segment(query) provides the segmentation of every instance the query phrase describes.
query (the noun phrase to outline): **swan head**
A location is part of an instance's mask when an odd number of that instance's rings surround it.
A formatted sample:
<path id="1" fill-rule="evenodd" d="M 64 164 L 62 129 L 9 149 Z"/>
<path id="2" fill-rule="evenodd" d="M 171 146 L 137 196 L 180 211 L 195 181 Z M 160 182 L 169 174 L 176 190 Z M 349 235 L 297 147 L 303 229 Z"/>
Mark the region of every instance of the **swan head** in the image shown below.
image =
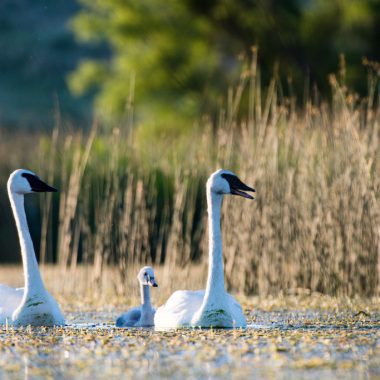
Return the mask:
<path id="1" fill-rule="evenodd" d="M 56 192 L 57 190 L 44 182 L 34 173 L 28 170 L 22 169 L 18 169 L 13 172 L 10 176 L 7 184 L 8 190 L 14 193 L 21 194 L 26 194 L 38 192 Z"/>
<path id="2" fill-rule="evenodd" d="M 153 268 L 149 266 L 144 266 L 140 271 L 137 277 L 141 285 L 146 285 L 154 287 L 158 287 L 158 285 L 155 279 Z"/>
<path id="3" fill-rule="evenodd" d="M 228 170 L 220 169 L 213 173 L 209 178 L 207 182 L 207 188 L 212 192 L 218 194 L 229 194 L 234 195 L 241 196 L 248 199 L 254 199 L 254 197 L 244 191 L 255 192 L 255 189 L 248 186 L 241 181 L 236 174 Z"/>

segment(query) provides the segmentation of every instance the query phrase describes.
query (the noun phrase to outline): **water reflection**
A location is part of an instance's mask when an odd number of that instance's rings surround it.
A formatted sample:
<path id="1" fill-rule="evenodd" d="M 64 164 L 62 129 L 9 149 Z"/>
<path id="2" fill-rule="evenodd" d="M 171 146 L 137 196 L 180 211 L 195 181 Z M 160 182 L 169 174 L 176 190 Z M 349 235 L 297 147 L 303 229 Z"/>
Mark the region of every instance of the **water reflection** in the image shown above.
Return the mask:
<path id="1" fill-rule="evenodd" d="M 24 369 L 24 378 L 25 380 L 29 380 L 30 378 L 30 360 L 28 356 L 24 355 L 23 357 Z"/>

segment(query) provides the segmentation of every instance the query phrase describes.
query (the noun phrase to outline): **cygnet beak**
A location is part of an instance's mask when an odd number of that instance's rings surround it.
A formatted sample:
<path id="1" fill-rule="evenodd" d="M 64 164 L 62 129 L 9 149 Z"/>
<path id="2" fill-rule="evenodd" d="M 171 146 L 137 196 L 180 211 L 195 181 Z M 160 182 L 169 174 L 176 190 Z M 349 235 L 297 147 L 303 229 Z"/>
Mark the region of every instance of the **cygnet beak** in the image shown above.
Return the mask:
<path id="1" fill-rule="evenodd" d="M 154 277 L 152 277 L 148 276 L 148 284 L 153 287 L 158 287 L 158 285 L 155 280 Z"/>

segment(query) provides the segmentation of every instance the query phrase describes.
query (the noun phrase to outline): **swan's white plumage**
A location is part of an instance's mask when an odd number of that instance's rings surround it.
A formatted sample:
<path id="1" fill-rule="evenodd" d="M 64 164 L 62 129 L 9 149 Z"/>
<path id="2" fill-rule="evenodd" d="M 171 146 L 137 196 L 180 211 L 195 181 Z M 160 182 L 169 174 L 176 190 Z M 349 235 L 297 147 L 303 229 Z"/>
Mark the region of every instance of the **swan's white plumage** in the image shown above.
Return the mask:
<path id="1" fill-rule="evenodd" d="M 20 169 L 13 172 L 8 181 L 8 192 L 15 220 L 20 242 L 24 270 L 25 288 L 13 289 L 5 285 L 0 285 L 0 324 L 6 323 L 16 326 L 30 325 L 39 326 L 48 326 L 61 325 L 65 324 L 63 315 L 57 303 L 51 295 L 45 289 L 39 270 L 26 218 L 24 206 L 24 195 L 35 192 L 57 191 L 43 182 L 33 173 L 26 170 Z"/>
<path id="2" fill-rule="evenodd" d="M 57 303 L 47 290 L 41 294 L 30 297 L 24 301 L 24 288 L 12 288 L 6 285 L 0 284 L 0 324 L 4 324 L 7 322 L 11 325 L 35 325 L 38 321 L 43 325 L 64 325 L 64 318 Z M 24 311 L 26 308 L 27 312 Z"/>
<path id="3" fill-rule="evenodd" d="M 219 327 L 223 328 L 246 327 L 246 320 L 241 306 L 231 295 L 226 292 L 224 285 L 224 276 L 220 222 L 220 212 L 223 194 L 233 194 L 252 199 L 254 198 L 243 191 L 256 191 L 242 183 L 233 173 L 223 170 L 219 170 L 210 176 L 207 182 L 207 196 L 209 231 L 209 269 L 206 290 L 192 291 L 175 291 L 164 305 L 157 309 L 154 321 L 156 329 L 178 328 L 185 327 Z"/>
<path id="4" fill-rule="evenodd" d="M 65 324 L 65 320 L 58 304 L 52 295 L 48 291 L 44 290 L 29 296 L 24 295 L 20 305 L 15 309 L 12 315 L 12 319 L 8 323 L 15 326 L 25 326 L 29 325 L 36 326 L 60 326 Z"/>
<path id="5" fill-rule="evenodd" d="M 184 290 L 174 291 L 165 304 L 157 309 L 154 320 L 156 328 L 186 327 L 191 326 L 191 322 L 194 315 L 202 305 L 205 293 L 205 290 L 192 291 Z"/>
<path id="6" fill-rule="evenodd" d="M 24 288 L 12 288 L 8 286 L 0 284 L 0 324 L 5 324 L 7 319 L 10 323 L 11 321 L 12 315 L 14 311 L 20 304 L 22 300 L 24 292 Z"/>
<path id="7" fill-rule="evenodd" d="M 203 303 L 205 295 L 205 290 L 192 291 L 182 290 L 180 291 L 175 291 L 169 298 L 165 304 L 157 309 L 155 316 L 155 327 L 159 328 L 188 327 L 196 327 L 198 325 L 194 319 L 201 307 Z M 227 307 L 232 320 L 232 326 L 218 326 L 214 325 L 204 326 L 202 327 L 246 327 L 246 320 L 241 306 L 233 296 L 226 292 L 225 294 Z"/>

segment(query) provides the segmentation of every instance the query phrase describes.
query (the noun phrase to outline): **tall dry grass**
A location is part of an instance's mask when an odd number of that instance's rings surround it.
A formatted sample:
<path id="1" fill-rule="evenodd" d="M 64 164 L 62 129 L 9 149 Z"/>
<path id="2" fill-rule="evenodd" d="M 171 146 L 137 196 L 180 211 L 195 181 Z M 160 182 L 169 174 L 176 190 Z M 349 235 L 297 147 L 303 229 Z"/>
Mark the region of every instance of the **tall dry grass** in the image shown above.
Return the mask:
<path id="1" fill-rule="evenodd" d="M 109 264 L 119 268 L 120 280 L 115 281 L 115 292 L 122 294 L 127 289 L 129 269 L 144 264 L 162 265 L 162 276 L 168 279 L 179 268 L 190 276 L 194 263 L 206 277 L 207 255 L 207 237 L 205 183 L 208 175 L 220 166 L 234 170 L 242 180 L 256 188 L 258 196 L 254 202 L 227 196 L 223 205 L 222 222 L 226 279 L 229 288 L 240 293 L 265 295 L 304 289 L 335 295 L 356 295 L 371 296 L 380 294 L 380 125 L 378 78 L 375 74 L 370 77 L 368 96 L 360 99 L 345 87 L 343 69 L 339 78 L 331 77 L 332 100 L 325 102 L 313 96 L 299 109 L 293 97 L 285 97 L 282 85 L 275 77 L 267 87 L 262 86 L 255 53 L 252 62 L 243 73 L 237 88 L 230 90 L 225 110 L 221 110 L 217 124 L 206 119 L 177 145 L 164 138 L 148 144 L 138 139 L 130 116 L 127 127 L 104 128 L 94 125 L 90 134 L 68 133 L 58 126 L 50 139 L 41 139 L 40 171 L 60 186 L 59 205 L 50 198 L 42 203 L 43 224 L 41 246 L 41 260 L 50 261 L 55 247 L 59 265 L 65 278 L 77 278 L 78 261 L 89 268 L 87 285 L 101 293 L 109 278 L 105 274 Z M 68 285 L 75 289 L 76 283 Z"/>

